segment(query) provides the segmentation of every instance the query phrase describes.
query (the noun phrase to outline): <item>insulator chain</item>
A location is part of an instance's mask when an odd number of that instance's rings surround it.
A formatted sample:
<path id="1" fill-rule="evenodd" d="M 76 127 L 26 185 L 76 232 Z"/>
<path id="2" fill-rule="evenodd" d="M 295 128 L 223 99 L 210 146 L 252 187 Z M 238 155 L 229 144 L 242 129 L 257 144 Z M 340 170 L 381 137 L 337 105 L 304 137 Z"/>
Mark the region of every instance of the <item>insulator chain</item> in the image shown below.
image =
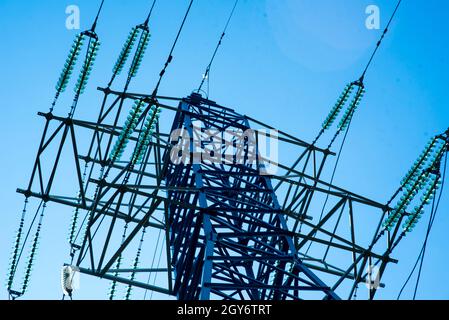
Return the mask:
<path id="1" fill-rule="evenodd" d="M 136 41 L 136 39 L 139 34 L 140 30 L 136 27 L 134 27 L 130 32 L 128 37 L 124 44 L 121 52 L 118 58 L 116 63 L 113 68 L 113 74 L 118 75 L 120 74 L 123 68 L 127 61 Z"/>
<path id="2" fill-rule="evenodd" d="M 69 232 L 68 240 L 70 245 L 74 245 L 76 240 L 76 232 L 78 228 L 78 223 L 80 210 L 79 206 L 81 202 L 82 193 L 80 189 L 77 198 L 77 203 L 78 205 L 74 210 L 71 223 L 70 225 Z M 87 175 L 88 163 L 86 162 L 85 164 L 83 173 L 81 181 L 81 188 L 85 189 L 84 188 Z"/>
<path id="3" fill-rule="evenodd" d="M 346 130 L 357 108 L 358 108 L 365 93 L 365 89 L 363 84 L 359 82 L 352 82 L 346 86 L 334 106 L 329 113 L 322 125 L 322 130 L 324 131 L 330 129 L 340 114 L 342 110 L 347 104 L 355 87 L 358 87 L 357 91 L 353 98 L 351 102 L 348 106 L 338 125 L 339 132 Z"/>
<path id="4" fill-rule="evenodd" d="M 56 86 L 56 96 L 53 105 L 54 106 L 59 95 L 65 91 L 72 74 L 82 48 L 86 36 L 82 33 L 76 36 L 71 49 L 64 65 L 64 67 Z"/>
<path id="5" fill-rule="evenodd" d="M 45 215 L 46 203 L 44 203 L 41 212 L 36 232 L 33 238 L 31 247 L 30 252 L 28 257 L 28 261 L 26 266 L 24 278 L 22 288 L 22 296 L 27 291 L 29 284 L 33 267 L 37 252 L 39 244 L 41 234 L 41 230 L 44 216 Z"/>
<path id="6" fill-rule="evenodd" d="M 428 205 L 435 195 L 441 185 L 439 164 L 444 154 L 447 150 L 447 141 L 438 136 L 431 139 L 411 168 L 404 177 L 401 182 L 401 189 L 402 193 L 398 202 L 384 222 L 383 226 L 385 230 L 390 231 L 404 215 L 409 216 L 403 225 L 403 233 L 411 232 L 424 214 L 424 207 Z M 413 200 L 417 198 L 418 194 L 422 195 L 410 214 L 407 210 Z"/>
<path id="7" fill-rule="evenodd" d="M 95 33 L 86 31 L 79 34 L 75 37 L 74 41 L 64 65 L 64 66 L 57 83 L 55 87 L 56 91 L 55 97 L 49 112 L 53 112 L 55 106 L 61 94 L 65 92 L 78 61 L 86 39 L 89 38 L 89 42 L 87 51 L 75 89 L 76 94 L 74 100 L 76 100 L 79 95 L 83 94 L 89 79 L 95 61 L 99 50 L 100 43 Z M 72 113 L 74 107 L 72 107 Z"/>
<path id="8" fill-rule="evenodd" d="M 138 76 L 137 75 L 138 71 L 140 67 L 150 40 L 150 34 L 148 30 L 143 30 L 141 36 L 134 58 L 130 67 L 130 68 L 128 76 L 129 78 Z"/>
<path id="9" fill-rule="evenodd" d="M 139 244 L 135 259 L 134 260 L 133 267 L 132 265 L 133 270 L 131 274 L 130 281 L 134 281 L 136 274 L 137 269 L 139 265 L 142 248 L 146 231 L 145 227 L 142 232 L 142 235 Z M 132 285 L 128 285 L 125 296 L 125 300 L 129 300 L 131 297 L 132 290 L 133 286 Z"/>
<path id="10" fill-rule="evenodd" d="M 94 64 L 101 44 L 99 40 L 95 38 L 90 40 L 88 51 L 80 74 L 77 83 L 75 87 L 75 94 L 79 95 L 83 94 L 91 74 L 92 69 Z"/>
<path id="11" fill-rule="evenodd" d="M 141 163 L 143 157 L 151 141 L 155 129 L 161 113 L 161 107 L 153 105 L 149 110 L 143 129 L 140 135 L 135 149 L 131 158 L 131 164 L 133 165 Z"/>
<path id="12" fill-rule="evenodd" d="M 19 225 L 14 241 L 8 273 L 7 281 L 6 285 L 8 290 L 11 290 L 14 280 L 15 271 L 17 267 L 23 235 L 25 219 L 27 211 L 28 199 L 27 197 L 25 200 Z"/>
<path id="13" fill-rule="evenodd" d="M 114 300 L 117 288 L 117 281 L 115 280 L 114 279 L 111 283 L 111 285 L 109 291 L 109 300 Z M 118 258 L 115 266 L 116 270 L 118 270 L 121 266 L 121 265 L 123 258 L 121 254 L 120 254 Z M 128 223 L 126 223 L 124 227 L 124 229 L 122 237 L 122 244 L 123 244 L 126 238 L 128 226 Z M 115 277 L 118 277 L 119 272 L 117 271 L 115 273 Z"/>
<path id="14" fill-rule="evenodd" d="M 133 106 L 130 111 L 126 121 L 120 134 L 111 152 L 109 157 L 112 163 L 120 159 L 123 154 L 124 150 L 125 150 L 131 136 L 134 132 L 139 120 L 143 110 L 148 106 L 141 100 L 136 100 Z"/>

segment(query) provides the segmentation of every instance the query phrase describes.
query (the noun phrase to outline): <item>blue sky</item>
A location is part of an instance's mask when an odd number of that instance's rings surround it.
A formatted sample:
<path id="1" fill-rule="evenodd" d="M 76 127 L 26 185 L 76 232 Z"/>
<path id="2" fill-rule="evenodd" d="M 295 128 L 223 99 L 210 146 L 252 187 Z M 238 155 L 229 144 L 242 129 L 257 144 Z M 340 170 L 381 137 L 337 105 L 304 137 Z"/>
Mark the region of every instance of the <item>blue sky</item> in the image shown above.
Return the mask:
<path id="1" fill-rule="evenodd" d="M 365 29 L 365 7 L 371 4 L 378 5 L 381 11 L 381 26 L 385 26 L 396 2 L 391 0 L 314 0 L 241 0 L 210 75 L 210 98 L 308 141 L 313 139 L 325 117 L 346 83 L 357 79 L 382 31 Z M 448 2 L 439 0 L 404 2 L 366 78 L 367 95 L 353 122 L 335 180 L 336 184 L 381 202 L 386 202 L 427 141 L 435 134 L 445 131 L 449 125 L 448 90 L 449 76 L 447 20 Z M 0 81 L 1 107 L 0 128 L 2 135 L 0 200 L 2 204 L 0 231 L 0 275 L 5 275 L 13 236 L 19 219 L 23 198 L 14 192 L 17 187 L 26 187 L 44 121 L 35 115 L 39 111 L 47 111 L 54 93 L 54 86 L 76 31 L 65 29 L 65 8 L 74 3 L 81 9 L 81 29 L 88 28 L 96 11 L 97 1 L 24 1 L 0 0 L 0 26 L 3 42 L 0 58 L 1 74 Z M 197 87 L 234 0 L 196 0 L 169 69 L 160 90 L 160 95 L 185 96 Z M 123 42 L 131 27 L 143 21 L 152 1 L 107 0 L 97 30 L 103 44 L 86 95 L 82 98 L 77 116 L 88 118 L 96 114 L 101 95 L 94 88 L 99 85 L 105 86 Z M 71 210 L 58 207 L 49 210 L 40 252 L 28 298 L 58 299 L 61 295 L 59 287 L 59 269 L 67 259 L 66 232 Z M 139 77 L 131 91 L 150 92 L 154 86 L 187 5 L 188 0 L 171 0 L 157 2 L 150 25 L 152 35 L 150 46 Z M 449 275 L 446 271 L 449 266 L 447 251 L 449 218 L 449 196 L 446 189 L 430 239 L 418 298 L 449 299 Z M 393 256 L 401 262 L 390 266 L 385 276 L 387 287 L 379 292 L 382 298 L 395 298 L 417 255 L 424 236 L 423 222 L 400 246 Z M 104 298 L 107 284 L 83 277 L 80 298 Z M 1 290 L 0 298 L 7 298 L 6 290 Z M 411 297 L 408 289 L 404 297 Z"/>

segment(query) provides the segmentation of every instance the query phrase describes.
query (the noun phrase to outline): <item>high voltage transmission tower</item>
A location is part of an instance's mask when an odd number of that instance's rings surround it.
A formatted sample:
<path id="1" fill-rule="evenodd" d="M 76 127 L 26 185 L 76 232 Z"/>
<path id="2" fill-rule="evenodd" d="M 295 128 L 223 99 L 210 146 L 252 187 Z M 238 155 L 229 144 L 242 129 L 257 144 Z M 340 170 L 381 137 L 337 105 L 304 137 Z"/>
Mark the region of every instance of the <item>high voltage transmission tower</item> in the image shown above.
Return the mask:
<path id="1" fill-rule="evenodd" d="M 366 73 L 400 5 L 400 1 L 361 77 L 346 86 L 326 119 L 316 139 L 309 143 L 201 96 L 202 82 L 198 90 L 186 98 L 160 97 L 158 91 L 192 6 L 191 0 L 156 86 L 150 94 L 131 93 L 128 88 L 137 74 L 150 41 L 149 23 L 155 0 L 145 21 L 132 28 L 114 66 L 108 86 L 97 88 L 103 95 L 97 118 L 92 121 L 74 118 L 78 103 L 88 83 L 100 43 L 95 31 L 103 2 L 91 29 L 76 36 L 56 87 L 56 95 L 49 112 L 39 114 L 46 122 L 28 186 L 17 191 L 26 197 L 13 250 L 6 287 L 12 299 L 24 295 L 28 287 L 40 237 L 45 228 L 45 210 L 52 202 L 72 208 L 73 215 L 68 237 L 70 252 L 62 280 L 65 294 L 72 296 L 70 278 L 72 270 L 111 281 L 108 299 L 122 298 L 131 299 L 133 290 L 152 291 L 186 300 L 201 299 L 249 299 L 253 300 L 312 299 L 355 299 L 359 284 L 367 283 L 369 289 L 366 298 L 373 299 L 378 288 L 383 286 L 382 277 L 388 264 L 397 262 L 391 253 L 419 221 L 433 198 L 432 215 L 436 196 L 441 195 L 449 141 L 449 130 L 431 140 L 387 203 L 380 203 L 336 186 L 321 176 L 330 159 L 339 156 L 354 115 L 364 96 Z M 76 69 L 79 74 L 72 105 L 67 116 L 55 115 L 58 99 L 65 91 Z M 283 164 L 269 156 L 264 148 L 274 141 L 279 144 L 279 149 L 300 155 L 292 165 Z M 236 1 L 205 74 L 206 79 L 236 7 Z M 37 199 L 34 215 L 29 212 L 31 199 Z M 22 283 L 15 279 L 20 270 L 24 270 Z M 273 165 L 278 169 L 274 174 L 270 169 Z"/>

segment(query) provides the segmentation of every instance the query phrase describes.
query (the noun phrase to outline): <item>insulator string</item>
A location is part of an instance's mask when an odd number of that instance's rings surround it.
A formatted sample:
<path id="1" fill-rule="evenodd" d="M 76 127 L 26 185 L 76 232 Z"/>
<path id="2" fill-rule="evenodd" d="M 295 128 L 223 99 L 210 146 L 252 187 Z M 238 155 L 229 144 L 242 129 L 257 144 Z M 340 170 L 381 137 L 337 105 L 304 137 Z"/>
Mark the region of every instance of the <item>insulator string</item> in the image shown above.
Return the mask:
<path id="1" fill-rule="evenodd" d="M 132 268 L 133 268 L 130 279 L 132 281 L 134 281 L 138 267 L 140 262 L 140 258 L 145 235 L 146 233 L 146 229 L 145 227 L 142 231 L 141 240 L 140 238 L 139 245 L 137 251 L 136 256 L 134 260 Z M 133 287 L 130 283 L 127 288 L 125 296 L 125 300 L 129 300 L 131 297 L 132 289 Z"/>
<path id="2" fill-rule="evenodd" d="M 113 300 L 115 298 L 115 294 L 117 285 L 117 281 L 115 280 L 114 279 L 111 283 L 111 286 L 109 292 L 109 300 Z M 126 223 L 124 227 L 123 233 L 122 236 L 122 244 L 123 244 L 126 238 L 127 233 L 128 223 Z M 123 258 L 121 253 L 117 259 L 116 266 L 116 270 L 118 270 L 120 268 L 121 264 Z M 115 274 L 116 278 L 118 276 L 118 272 L 116 272 Z"/>

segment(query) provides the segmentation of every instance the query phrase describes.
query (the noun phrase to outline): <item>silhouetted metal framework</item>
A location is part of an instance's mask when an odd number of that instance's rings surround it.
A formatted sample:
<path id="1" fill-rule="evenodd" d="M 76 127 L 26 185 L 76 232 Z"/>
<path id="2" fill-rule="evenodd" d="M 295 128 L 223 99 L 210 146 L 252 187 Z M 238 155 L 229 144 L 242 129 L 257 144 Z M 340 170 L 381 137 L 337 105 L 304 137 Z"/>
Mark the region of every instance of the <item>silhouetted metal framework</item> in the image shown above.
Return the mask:
<path id="1" fill-rule="evenodd" d="M 169 133 L 176 129 L 189 133 L 190 137 L 202 135 L 194 129 L 200 124 L 201 130 L 246 130 L 252 128 L 273 129 L 267 125 L 194 94 L 184 99 L 161 97 L 151 101 L 151 96 L 120 92 L 99 88 L 105 95 L 97 123 L 40 113 L 46 124 L 28 189 L 18 191 L 26 196 L 69 206 L 86 212 L 85 236 L 71 244 L 74 264 L 79 267 L 81 272 L 133 287 L 151 290 L 185 299 L 291 299 L 352 297 L 358 285 L 368 280 L 370 273 L 366 266 L 380 266 L 382 273 L 389 262 L 397 262 L 391 257 L 398 231 L 386 232 L 381 224 L 393 209 L 389 206 L 371 200 L 320 180 L 327 159 L 335 154 L 282 132 L 278 132 L 278 141 L 302 151 L 294 166 L 289 167 L 278 163 L 278 172 L 274 175 L 259 174 L 265 160 L 247 142 L 257 137 L 247 136 L 246 140 L 236 136 L 221 140 L 222 153 L 245 150 L 245 163 L 225 162 L 219 164 L 208 161 L 175 164 L 169 155 L 179 141 L 171 141 Z M 152 104 L 163 109 L 161 120 L 172 115 L 172 127 L 164 134 L 160 129 L 160 120 L 142 163 L 135 166 L 129 161 L 111 162 L 109 155 L 114 141 L 124 128 L 118 125 L 127 113 L 123 108 L 135 100 L 149 102 L 136 127 L 141 127 Z M 119 262 L 135 252 L 141 235 L 146 233 L 147 248 L 143 255 L 149 257 L 162 250 L 164 265 L 156 268 L 143 264 L 122 268 Z M 57 172 L 64 149 L 73 162 L 75 171 L 71 182 L 68 172 Z M 53 186 L 58 175 L 67 184 L 81 190 L 78 198 L 61 192 Z M 79 142 L 78 136 L 85 130 L 91 133 L 91 143 L 87 146 Z M 164 233 L 164 246 L 154 247 L 155 233 Z M 159 285 L 154 285 L 145 280 L 156 272 Z M 137 144 L 141 130 L 136 130 L 129 142 Z M 83 183 L 83 162 L 91 178 Z M 178 107 L 174 107 L 159 101 L 179 101 Z M 318 217 L 325 196 L 328 205 Z M 377 287 L 370 290 L 372 299 Z M 357 225 L 360 215 L 364 223 Z M 447 134 L 441 137 L 447 144 Z"/>
<path id="2" fill-rule="evenodd" d="M 85 237 L 80 245 L 73 244 L 76 264 L 82 272 L 131 285 L 168 294 L 174 294 L 183 299 L 207 299 L 212 294 L 225 298 L 262 299 L 299 298 L 300 291 L 317 291 L 329 298 L 338 297 L 298 259 L 292 233 L 288 231 L 286 221 L 268 177 L 259 174 L 257 163 L 245 164 L 210 164 L 174 165 L 170 159 L 171 145 L 167 135 L 157 130 L 156 139 L 149 147 L 145 160 L 138 168 L 134 168 L 128 163 L 111 164 L 108 155 L 114 137 L 119 135 L 122 128 L 104 123 L 103 119 L 120 117 L 122 100 L 149 99 L 146 95 L 125 94 L 101 89 L 105 94 L 105 102 L 109 95 L 116 97 L 109 108 L 103 107 L 97 123 L 93 123 L 54 116 L 50 114 L 40 114 L 47 120 L 44 134 L 28 190 L 17 190 L 26 195 L 88 211 L 88 225 Z M 167 288 L 157 288 L 147 284 L 119 277 L 120 270 L 114 269 L 114 265 L 139 232 L 147 228 L 162 229 L 166 232 L 167 267 L 161 270 L 168 272 Z M 175 108 L 156 102 L 161 108 L 175 111 L 174 129 L 186 128 L 191 131 L 191 121 L 201 121 L 206 128 L 248 130 L 250 126 L 247 118 L 194 94 L 180 102 L 179 107 Z M 80 197 L 74 198 L 53 194 L 53 183 L 64 146 L 71 151 L 76 170 L 73 183 L 81 189 Z M 97 165 L 104 178 L 88 180 L 87 186 L 94 186 L 94 198 L 88 198 L 81 168 L 83 161 L 91 165 L 91 173 Z M 49 146 L 60 135 L 60 146 L 54 155 L 54 164 L 47 177 L 41 166 Z M 117 228 L 117 220 L 123 220 L 132 230 L 120 246 L 113 247 L 111 239 Z M 81 129 L 93 130 L 93 137 L 87 154 L 81 155 L 76 132 Z M 307 146 L 304 142 L 281 133 L 280 139 L 299 146 Z M 106 225 L 108 230 L 101 239 L 97 229 Z M 48 129 L 51 123 L 58 123 L 51 133 Z M 134 270 L 141 275 L 154 270 Z M 136 131 L 136 137 L 129 139 L 137 142 L 140 132 Z M 233 147 L 234 140 L 226 144 Z M 106 182 L 106 175 L 113 178 Z M 32 191 L 34 186 L 38 187 L 38 191 Z"/>
<path id="3" fill-rule="evenodd" d="M 216 159 L 197 161 L 187 160 L 193 164 L 173 164 L 168 151 L 164 158 L 164 176 L 168 187 L 183 187 L 189 191 L 168 189 L 168 198 L 195 205 L 201 209 L 187 208 L 182 204 L 169 204 L 170 245 L 173 249 L 172 258 L 175 274 L 174 291 L 180 299 L 209 299 L 212 295 L 227 299 L 233 298 L 258 300 L 273 299 L 299 299 L 303 291 L 312 291 L 321 293 L 326 298 L 338 299 L 337 295 L 332 291 L 302 263 L 297 254 L 292 233 L 288 229 L 285 216 L 282 211 L 272 186 L 270 178 L 259 173 L 260 166 L 257 145 L 252 143 L 257 138 L 248 133 L 246 140 L 241 137 L 222 137 L 222 132 L 248 132 L 251 128 L 247 118 L 229 109 L 221 107 L 196 95 L 192 95 L 180 104 L 172 129 L 185 131 L 192 140 L 190 149 L 194 150 L 193 141 L 201 140 L 201 130 L 215 130 L 220 142 L 210 149 L 221 154 L 235 155 L 235 150 L 243 151 L 243 161 L 240 163 L 231 157 L 220 162 Z M 229 152 L 236 145 L 240 146 Z"/>

